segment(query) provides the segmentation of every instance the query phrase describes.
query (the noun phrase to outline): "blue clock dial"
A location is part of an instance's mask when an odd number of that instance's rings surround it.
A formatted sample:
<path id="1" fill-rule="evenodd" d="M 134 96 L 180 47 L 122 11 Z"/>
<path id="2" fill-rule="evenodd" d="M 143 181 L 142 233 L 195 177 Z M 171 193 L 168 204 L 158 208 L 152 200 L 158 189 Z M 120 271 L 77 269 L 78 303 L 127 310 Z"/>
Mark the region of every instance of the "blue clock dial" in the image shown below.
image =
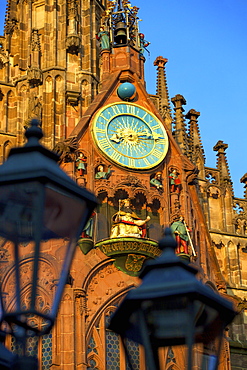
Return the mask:
<path id="1" fill-rule="evenodd" d="M 115 103 L 102 108 L 97 114 L 93 122 L 92 131 L 94 139 L 99 149 L 111 160 L 119 165 L 133 169 L 148 169 L 158 165 L 165 157 L 168 149 L 168 137 L 163 125 L 152 113 L 137 105 L 128 103 Z"/>

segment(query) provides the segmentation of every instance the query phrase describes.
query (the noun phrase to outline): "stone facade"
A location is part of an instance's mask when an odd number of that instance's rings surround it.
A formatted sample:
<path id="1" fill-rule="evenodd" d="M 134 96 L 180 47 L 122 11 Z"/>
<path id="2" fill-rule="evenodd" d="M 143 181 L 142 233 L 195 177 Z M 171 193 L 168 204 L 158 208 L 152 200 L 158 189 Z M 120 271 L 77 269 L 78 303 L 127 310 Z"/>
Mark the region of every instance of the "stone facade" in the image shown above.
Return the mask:
<path id="1" fill-rule="evenodd" d="M 93 227 L 90 233 L 84 233 L 79 241 L 71 272 L 72 279 L 66 287 L 57 321 L 53 331 L 39 343 L 37 351 L 43 369 L 126 369 L 126 361 L 123 349 L 116 334 L 106 330 L 109 317 L 128 290 L 140 284 L 137 275 L 146 259 L 157 256 L 157 242 L 161 238 L 163 227 L 171 224 L 178 215 L 183 217 L 190 230 L 193 243 L 186 258 L 200 270 L 199 278 L 232 301 L 241 312 L 227 333 L 232 351 L 231 366 L 228 344 L 225 340 L 220 363 L 220 369 L 244 369 L 246 360 L 246 297 L 247 285 L 245 271 L 247 244 L 247 192 L 244 199 L 235 198 L 225 152 L 228 146 L 219 140 L 214 149 L 218 156 L 217 168 L 207 168 L 198 125 L 199 112 L 192 108 L 185 114 L 185 98 L 178 94 L 170 100 L 167 85 L 165 68 L 168 60 L 159 55 L 153 64 L 157 67 L 157 95 L 149 95 L 145 90 L 144 69 L 145 60 L 137 37 L 139 32 L 134 27 L 138 9 L 123 1 L 125 12 L 133 21 L 134 36 L 128 35 L 126 44 L 116 43 L 114 37 L 125 36 L 118 19 L 113 18 L 113 23 L 108 22 L 109 17 L 114 15 L 116 3 L 96 0 L 8 0 L 5 31 L 0 40 L 0 160 L 5 161 L 10 147 L 23 144 L 23 132 L 32 117 L 40 118 L 45 136 L 43 143 L 60 154 L 60 166 L 81 186 L 85 186 L 96 193 L 101 202 L 92 220 Z M 111 160 L 97 147 L 92 134 L 93 121 L 99 109 L 110 104 L 123 102 L 118 93 L 118 89 L 126 81 L 134 86 L 136 92 L 131 103 L 150 112 L 164 124 L 169 139 L 169 150 L 164 160 L 155 167 L 142 170 L 121 167 Z M 142 250 L 136 250 L 136 240 L 120 240 L 123 244 L 117 246 L 121 253 L 109 254 L 110 249 L 103 242 L 110 239 L 112 217 L 118 210 L 120 200 L 130 199 L 136 214 L 141 220 L 150 217 L 147 228 Z M 182 348 L 167 348 L 161 355 L 164 369 L 184 369 L 183 352 Z M 95 36 L 102 25 L 109 31 L 110 47 L 103 49 Z M 142 349 L 132 343 L 132 350 L 136 358 L 135 369 L 141 369 L 145 365 Z M 0 267 L 4 277 L 8 269 L 9 257 L 3 247 Z M 169 176 L 174 170 L 179 180 L 179 188 L 172 187 Z M 59 245 L 54 245 L 48 254 L 59 261 Z M 153 186 L 151 181 L 159 173 L 162 187 Z M 6 346 L 15 349 L 10 337 L 6 341 Z M 55 263 L 48 263 L 55 278 Z M 106 175 L 97 177 L 100 165 Z M 247 174 L 240 179 L 247 187 Z M 8 282 L 5 278 L 5 286 L 8 291 Z M 173 115 L 171 104 L 175 107 Z M 113 34 L 110 25 L 115 28 Z"/>

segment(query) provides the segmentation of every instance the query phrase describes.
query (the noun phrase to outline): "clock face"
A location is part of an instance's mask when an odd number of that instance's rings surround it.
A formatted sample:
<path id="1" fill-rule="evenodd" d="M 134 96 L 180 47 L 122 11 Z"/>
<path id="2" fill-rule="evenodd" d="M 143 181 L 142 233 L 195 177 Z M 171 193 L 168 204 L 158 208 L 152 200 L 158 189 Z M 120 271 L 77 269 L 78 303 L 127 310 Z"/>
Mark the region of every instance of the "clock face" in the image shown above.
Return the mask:
<path id="1" fill-rule="evenodd" d="M 99 149 L 112 161 L 119 165 L 133 169 L 148 169 L 158 165 L 165 158 L 168 148 L 168 137 L 163 125 L 152 113 L 141 107 L 134 104 L 126 103 L 116 103 L 104 107 L 98 112 L 93 122 L 92 131 L 94 139 Z"/>

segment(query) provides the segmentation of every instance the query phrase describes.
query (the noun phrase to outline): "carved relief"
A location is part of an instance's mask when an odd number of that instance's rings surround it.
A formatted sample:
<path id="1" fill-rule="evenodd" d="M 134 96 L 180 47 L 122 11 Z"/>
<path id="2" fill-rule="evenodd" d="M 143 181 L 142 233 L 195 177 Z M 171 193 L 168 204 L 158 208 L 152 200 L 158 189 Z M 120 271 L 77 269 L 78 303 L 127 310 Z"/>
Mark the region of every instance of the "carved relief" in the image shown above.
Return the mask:
<path id="1" fill-rule="evenodd" d="M 41 261 L 39 265 L 40 266 L 39 275 L 37 280 L 37 284 L 40 289 L 42 289 L 46 292 L 52 294 L 52 289 L 53 291 L 55 277 L 53 268 L 49 263 L 45 261 Z M 25 260 L 21 263 L 20 270 L 20 274 L 21 290 L 25 291 L 30 288 L 31 281 L 33 272 L 32 267 L 33 269 L 33 262 L 30 258 Z M 12 269 L 9 275 L 5 274 L 7 280 L 3 281 L 3 291 L 8 291 L 8 302 L 11 302 L 15 294 L 16 286 L 16 282 L 14 269 Z M 22 304 L 26 306 L 28 299 L 26 296 L 23 296 Z M 40 298 L 39 301 L 40 303 Z"/>
<path id="2" fill-rule="evenodd" d="M 127 281 L 128 274 L 124 276 L 119 271 L 112 263 L 108 261 L 106 266 L 106 262 L 95 270 L 90 273 L 90 277 L 87 283 L 87 287 L 85 289 L 85 293 L 88 298 L 87 301 L 86 314 L 88 315 L 87 322 L 89 323 L 91 319 L 96 312 L 99 312 L 100 308 L 112 297 L 120 290 L 122 290 L 128 286 Z"/>
<path id="3" fill-rule="evenodd" d="M 220 195 L 220 191 L 217 187 L 213 186 L 210 186 L 207 190 L 208 197 L 215 198 L 213 199 L 218 199 Z"/>
<path id="4" fill-rule="evenodd" d="M 235 228 L 235 232 L 240 235 L 247 235 L 247 220 L 241 217 L 242 218 L 236 218 L 234 221 Z"/>

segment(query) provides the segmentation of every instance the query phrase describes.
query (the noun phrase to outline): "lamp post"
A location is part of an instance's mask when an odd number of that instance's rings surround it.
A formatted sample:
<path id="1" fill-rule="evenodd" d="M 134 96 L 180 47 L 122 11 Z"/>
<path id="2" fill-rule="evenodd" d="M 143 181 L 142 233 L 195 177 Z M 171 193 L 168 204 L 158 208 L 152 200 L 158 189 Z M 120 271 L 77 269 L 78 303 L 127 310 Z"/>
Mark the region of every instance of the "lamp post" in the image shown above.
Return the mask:
<path id="1" fill-rule="evenodd" d="M 58 156 L 42 146 L 38 141 L 44 136 L 37 120 L 32 120 L 31 125 L 26 131 L 27 143 L 22 147 L 12 149 L 7 160 L 0 168 L 0 237 L 1 247 L 8 251 L 8 267 L 1 279 L 0 322 L 2 332 L 13 335 L 21 347 L 22 353 L 13 369 L 37 368 L 37 360 L 26 355 L 26 339 L 31 336 L 38 336 L 49 333 L 54 323 L 67 279 L 78 238 L 97 203 L 96 197 L 88 191 L 78 186 L 57 164 Z M 48 292 L 49 299 L 48 308 L 44 309 L 44 303 L 41 297 Z M 59 255 L 56 259 L 54 252 L 59 246 Z M 56 266 L 54 274 L 52 271 L 52 261 Z"/>
<path id="2" fill-rule="evenodd" d="M 118 334 L 124 339 L 130 339 L 144 346 L 147 368 L 151 370 L 156 370 L 160 368 L 158 351 L 160 347 L 165 347 L 181 345 L 187 345 L 187 358 L 186 369 L 191 370 L 196 355 L 198 364 L 200 352 L 200 369 L 207 370 L 217 370 L 221 342 L 225 326 L 231 322 L 236 314 L 230 301 L 226 300 L 210 288 L 199 281 L 195 276 L 197 270 L 181 261 L 175 254 L 176 242 L 171 233 L 171 229 L 166 229 L 164 238 L 160 241 L 159 246 L 164 251 L 160 257 L 147 263 L 140 275 L 143 283 L 138 287 L 130 291 L 112 317 L 109 328 Z"/>

